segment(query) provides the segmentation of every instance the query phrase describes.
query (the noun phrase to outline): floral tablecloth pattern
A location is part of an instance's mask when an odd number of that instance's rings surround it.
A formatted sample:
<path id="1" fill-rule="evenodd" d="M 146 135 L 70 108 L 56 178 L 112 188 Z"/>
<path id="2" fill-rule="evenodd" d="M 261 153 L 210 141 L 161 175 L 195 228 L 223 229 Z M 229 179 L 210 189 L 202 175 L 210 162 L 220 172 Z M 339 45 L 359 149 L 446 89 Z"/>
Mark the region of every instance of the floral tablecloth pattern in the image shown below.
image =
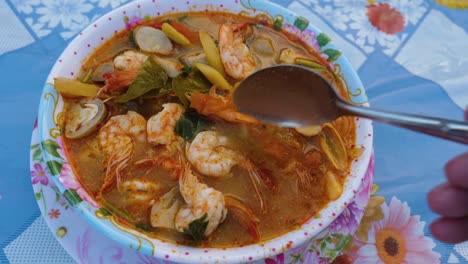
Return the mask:
<path id="1" fill-rule="evenodd" d="M 31 132 L 36 115 L 41 89 L 51 67 L 70 39 L 95 19 L 129 0 L 0 0 L 0 76 L 1 84 L 0 111 L 3 115 L 0 130 L 1 138 L 0 213 L 0 263 L 138 263 L 152 263 L 152 259 L 136 253 L 130 260 L 122 247 L 111 245 L 102 252 L 96 252 L 99 235 L 90 227 L 70 230 L 60 223 L 72 222 L 78 215 L 67 199 L 57 194 L 47 175 L 53 173 L 40 162 L 40 151 L 30 147 Z M 459 119 L 461 119 L 468 100 L 468 0 L 385 0 L 274 0 L 279 4 L 305 17 L 313 24 L 329 35 L 357 70 L 363 82 L 372 107 Z M 328 228 L 337 230 L 358 229 L 345 239 L 324 236 L 317 245 L 324 248 L 343 247 L 345 253 L 334 261 L 340 263 L 468 263 L 468 244 L 447 245 L 433 239 L 427 225 L 437 217 L 427 208 L 426 195 L 429 190 L 443 181 L 443 165 L 450 158 L 466 150 L 463 146 L 381 124 L 375 124 L 375 182 L 369 204 L 362 215 L 356 215 L 352 205 Z M 316 256 L 299 251 L 275 256 L 264 263 L 329 263 L 335 256 Z M 75 237 L 74 246 L 63 249 L 60 245 L 70 237 Z M 29 165 L 29 152 L 36 161 Z M 315 244 L 305 249 L 313 251 Z"/>

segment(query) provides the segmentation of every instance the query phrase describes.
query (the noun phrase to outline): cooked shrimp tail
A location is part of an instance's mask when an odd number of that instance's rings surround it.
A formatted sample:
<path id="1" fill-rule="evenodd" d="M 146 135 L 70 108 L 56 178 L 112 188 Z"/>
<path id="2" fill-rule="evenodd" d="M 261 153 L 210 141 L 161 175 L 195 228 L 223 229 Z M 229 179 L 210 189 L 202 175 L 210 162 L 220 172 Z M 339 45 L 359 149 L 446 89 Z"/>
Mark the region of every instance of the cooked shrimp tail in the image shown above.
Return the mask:
<path id="1" fill-rule="evenodd" d="M 206 221 L 208 222 L 206 229 L 203 235 L 206 236 L 210 235 L 225 219 L 227 211 L 225 207 L 225 202 L 222 193 L 200 182 L 198 178 L 193 173 L 190 168 L 190 164 L 185 162 L 183 169 L 179 178 L 179 186 L 180 192 L 186 203 L 185 205 L 181 207 L 176 216 L 175 221 L 176 229 L 180 232 L 185 232 L 193 221 L 206 217 Z"/>
<path id="2" fill-rule="evenodd" d="M 146 141 L 146 121 L 144 117 L 137 113 L 129 110 L 126 115 L 120 115 L 110 118 L 104 126 L 100 130 L 98 134 L 98 140 L 100 147 L 104 154 L 105 158 L 104 169 L 105 169 L 104 182 L 100 190 L 100 195 L 110 190 L 114 186 L 118 187 L 125 170 L 129 167 L 134 155 L 136 141 L 141 142 Z"/>
<path id="3" fill-rule="evenodd" d="M 231 195 L 224 195 L 225 204 L 229 214 L 231 214 L 235 220 L 239 222 L 242 226 L 246 228 L 247 231 L 257 242 L 260 238 L 260 234 L 258 224 L 259 220 L 248 206 L 244 202 L 237 198 Z"/>
<path id="4" fill-rule="evenodd" d="M 130 70 L 116 71 L 104 74 L 103 77 L 105 79 L 106 83 L 98 92 L 98 94 L 105 93 L 114 93 L 123 91 L 130 86 L 135 79 L 138 73 L 138 70 L 132 69 Z"/>
<path id="5" fill-rule="evenodd" d="M 253 72 L 256 68 L 256 62 L 248 46 L 244 42 L 244 33 L 246 32 L 248 25 L 247 23 L 242 23 L 238 24 L 222 24 L 219 31 L 219 45 L 221 58 L 226 72 L 227 74 L 236 79 L 243 79 Z"/>
<path id="6" fill-rule="evenodd" d="M 258 170 L 255 165 L 253 165 L 250 161 L 245 159 L 241 159 L 239 163 L 239 165 L 245 169 L 248 173 L 250 179 L 254 188 L 256 194 L 259 200 L 260 206 L 260 207 L 263 213 L 266 209 L 265 207 L 265 203 L 264 198 L 260 190 L 261 184 L 262 184 L 262 180 L 259 174 Z"/>
<path id="7" fill-rule="evenodd" d="M 100 190 L 100 194 L 107 192 L 115 186 L 119 187 L 124 169 L 128 167 L 133 155 L 134 151 L 133 145 L 133 141 L 129 142 L 122 147 L 121 151 L 113 153 L 108 159 L 105 168 L 104 182 Z"/>

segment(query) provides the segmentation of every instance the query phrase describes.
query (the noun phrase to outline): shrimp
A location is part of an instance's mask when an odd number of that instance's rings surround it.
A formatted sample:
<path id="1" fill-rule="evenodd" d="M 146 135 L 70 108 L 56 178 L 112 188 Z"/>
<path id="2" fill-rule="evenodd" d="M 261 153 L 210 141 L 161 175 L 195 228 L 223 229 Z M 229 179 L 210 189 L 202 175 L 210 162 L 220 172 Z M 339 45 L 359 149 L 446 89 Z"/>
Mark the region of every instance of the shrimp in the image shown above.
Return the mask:
<path id="1" fill-rule="evenodd" d="M 257 124 L 258 120 L 244 114 L 240 113 L 236 110 L 231 96 L 225 97 L 216 94 L 215 90 L 212 88 L 209 94 L 205 94 L 197 92 L 193 93 L 190 98 L 191 103 L 190 107 L 194 108 L 199 114 L 206 115 L 213 115 L 230 122 L 240 123 L 240 122 Z"/>
<path id="2" fill-rule="evenodd" d="M 219 41 L 220 55 L 227 74 L 236 79 L 244 79 L 256 69 L 256 62 L 248 46 L 244 42 L 243 34 L 246 30 L 248 25 L 247 23 L 241 23 L 239 24 L 222 24 L 220 28 L 218 37 Z"/>
<path id="3" fill-rule="evenodd" d="M 200 182 L 198 178 L 193 173 L 190 168 L 190 164 L 186 162 L 182 173 L 179 179 L 179 190 L 186 203 L 178 211 L 175 218 L 175 226 L 178 231 L 181 232 L 188 230 L 189 224 L 196 220 L 201 218 L 206 215 L 206 220 L 208 223 L 204 235 L 207 236 L 211 234 L 224 220 L 227 214 L 224 197 L 222 193 Z"/>
<path id="4" fill-rule="evenodd" d="M 167 103 L 162 105 L 164 109 L 149 119 L 147 124 L 147 128 L 148 142 L 153 145 L 164 145 L 169 146 L 175 142 L 179 141 L 180 137 L 175 134 L 174 130 L 177 122 L 184 113 L 184 108 L 182 105 L 175 103 Z"/>
<path id="5" fill-rule="evenodd" d="M 257 241 L 259 240 L 260 236 L 258 224 L 260 220 L 259 220 L 248 206 L 241 200 L 231 195 L 225 195 L 224 197 L 226 206 L 229 214 L 233 216 L 234 219 L 244 227 L 249 234 Z"/>
<path id="6" fill-rule="evenodd" d="M 108 191 L 116 184 L 119 186 L 123 171 L 129 166 L 134 153 L 135 146 L 135 142 L 146 142 L 146 121 L 144 117 L 133 111 L 128 111 L 127 115 L 118 115 L 111 118 L 109 120 L 100 130 L 98 134 L 98 138 L 99 144 L 105 156 L 105 170 L 104 183 L 101 189 L 101 193 Z"/>
<path id="7" fill-rule="evenodd" d="M 174 172 L 175 178 L 177 178 L 180 173 L 181 167 L 175 158 L 172 157 L 177 151 L 182 149 L 182 145 L 184 141 L 181 137 L 175 134 L 174 130 L 177 122 L 185 111 L 182 105 L 175 103 L 167 103 L 163 105 L 163 110 L 149 119 L 147 123 L 147 135 L 149 143 L 156 146 L 164 146 L 164 151 L 155 157 L 139 160 L 134 164 L 138 166 L 148 166 L 152 167 L 157 166 L 165 169 L 165 170 Z"/>
<path id="8" fill-rule="evenodd" d="M 160 186 L 153 182 L 147 180 L 139 179 L 132 179 L 134 180 L 129 180 L 122 182 L 121 187 L 122 185 L 122 190 L 127 192 L 131 200 L 135 202 L 144 202 L 148 201 L 153 198 L 157 191 L 159 190 Z"/>
<path id="9" fill-rule="evenodd" d="M 194 167 L 201 173 L 207 176 L 216 177 L 223 177 L 229 174 L 232 168 L 236 165 L 238 165 L 247 171 L 251 180 L 256 193 L 259 198 L 262 211 L 264 208 L 264 202 L 258 186 L 260 186 L 261 178 L 255 166 L 246 158 L 238 152 L 227 147 L 228 138 L 213 131 L 204 131 L 197 134 L 190 145 L 187 145 L 186 152 L 187 158 Z"/>
<path id="10" fill-rule="evenodd" d="M 111 93 L 120 92 L 128 88 L 133 82 L 136 78 L 138 74 L 138 70 L 132 69 L 131 70 L 127 70 L 110 72 L 103 74 L 103 77 L 106 83 L 98 92 L 98 94 L 105 93 Z"/>
<path id="11" fill-rule="evenodd" d="M 142 68 L 144 64 L 148 57 L 148 56 L 142 53 L 132 50 L 128 50 L 115 57 L 113 61 L 114 67 L 119 70 L 138 70 Z"/>

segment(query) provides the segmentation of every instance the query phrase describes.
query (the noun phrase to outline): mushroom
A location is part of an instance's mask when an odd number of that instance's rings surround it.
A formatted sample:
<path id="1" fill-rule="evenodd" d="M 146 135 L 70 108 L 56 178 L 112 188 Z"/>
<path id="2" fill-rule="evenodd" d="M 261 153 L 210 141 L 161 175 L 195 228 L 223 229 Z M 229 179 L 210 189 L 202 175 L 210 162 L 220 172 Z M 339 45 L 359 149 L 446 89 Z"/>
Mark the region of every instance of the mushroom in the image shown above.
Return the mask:
<path id="1" fill-rule="evenodd" d="M 134 37 L 136 43 L 142 51 L 161 54 L 166 55 L 173 53 L 173 46 L 170 40 L 163 31 L 147 26 L 142 26 L 134 29 Z"/>
<path id="2" fill-rule="evenodd" d="M 106 108 L 104 104 L 101 100 L 97 99 L 83 99 L 75 103 L 71 104 L 67 113 L 65 123 L 65 135 L 67 138 L 74 139 L 85 137 L 95 131 L 100 123 L 103 122 L 107 114 Z"/>

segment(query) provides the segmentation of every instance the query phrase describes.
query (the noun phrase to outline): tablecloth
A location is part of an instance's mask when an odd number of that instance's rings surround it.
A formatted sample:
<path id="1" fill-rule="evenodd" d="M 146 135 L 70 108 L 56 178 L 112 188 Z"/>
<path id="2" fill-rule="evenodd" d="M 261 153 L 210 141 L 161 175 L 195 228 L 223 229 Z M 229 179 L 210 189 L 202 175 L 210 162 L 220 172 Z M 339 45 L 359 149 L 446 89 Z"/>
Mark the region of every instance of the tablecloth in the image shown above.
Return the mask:
<path id="1" fill-rule="evenodd" d="M 314 25 L 328 34 L 354 66 L 363 82 L 372 107 L 389 110 L 443 117 L 462 120 L 463 110 L 468 104 L 468 9 L 468 1 L 462 0 L 425 1 L 421 0 L 274 0 L 279 4 L 305 17 Z M 59 55 L 73 37 L 89 23 L 110 10 L 129 1 L 125 0 L 0 0 L 0 111 L 1 117 L 0 128 L 0 263 L 75 263 L 58 242 L 63 233 L 52 233 L 44 222 L 60 220 L 62 208 L 49 208 L 47 214 L 41 215 L 31 183 L 31 176 L 41 172 L 29 165 L 30 140 L 42 88 L 47 75 Z M 445 263 L 468 263 L 468 244 L 451 245 L 442 243 L 432 238 L 427 225 L 438 216 L 430 211 L 426 202 L 427 191 L 444 181 L 443 165 L 452 157 L 467 150 L 465 146 L 382 124 L 374 123 L 375 159 L 375 183 L 379 188 L 373 195 L 374 203 L 365 217 L 355 238 L 366 237 L 362 242 L 348 245 L 345 254 L 358 262 L 369 257 L 376 260 L 383 259 L 387 249 L 375 244 L 375 235 L 384 228 L 399 224 L 411 231 L 400 235 L 395 242 L 418 240 L 420 246 L 407 247 L 402 256 L 424 264 L 424 253 L 430 261 Z M 270 263 L 282 263 L 279 257 Z M 47 184 L 39 181 L 35 184 Z"/>

